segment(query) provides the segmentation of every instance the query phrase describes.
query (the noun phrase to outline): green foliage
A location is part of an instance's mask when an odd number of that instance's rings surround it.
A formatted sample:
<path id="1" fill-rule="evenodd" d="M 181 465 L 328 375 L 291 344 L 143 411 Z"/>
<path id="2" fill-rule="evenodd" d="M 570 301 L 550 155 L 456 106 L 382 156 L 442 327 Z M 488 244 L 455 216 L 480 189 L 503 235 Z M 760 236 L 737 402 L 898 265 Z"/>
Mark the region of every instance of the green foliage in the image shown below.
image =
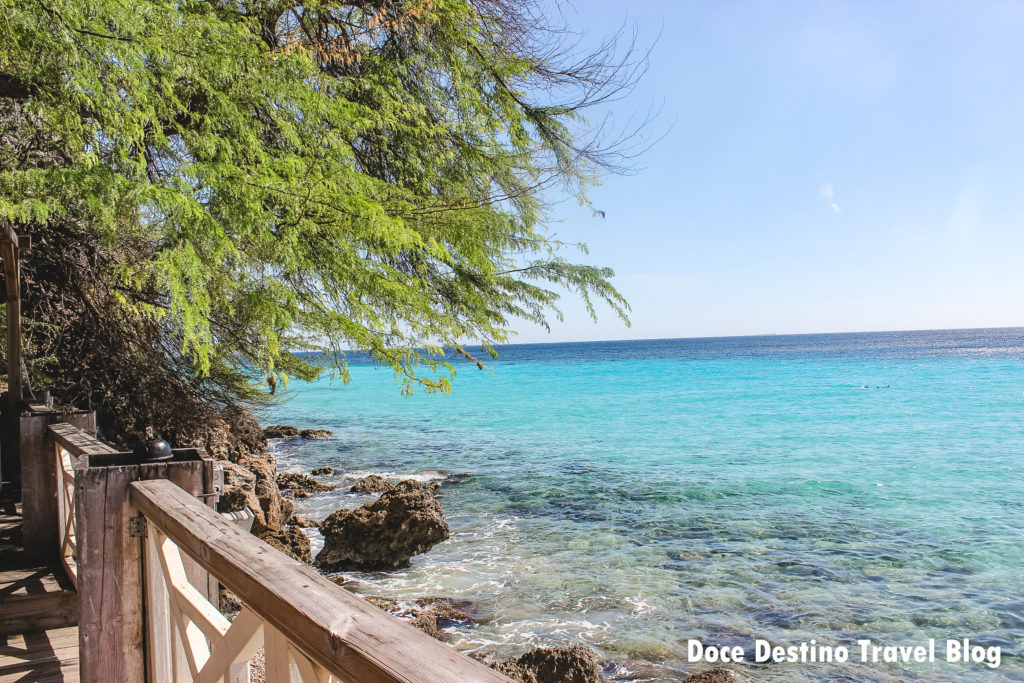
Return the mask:
<path id="1" fill-rule="evenodd" d="M 593 316 L 595 301 L 605 301 L 625 321 L 627 304 L 610 284 L 611 270 L 574 264 L 557 254 L 562 245 L 547 237 L 543 191 L 557 182 L 581 198 L 603 165 L 596 148 L 574 136 L 583 106 L 620 86 L 621 64 L 557 70 L 551 60 L 558 55 L 531 35 L 531 14 L 494 0 L 379 0 L 370 2 L 217 0 L 0 0 L 0 96 L 19 108 L 10 133 L 20 144 L 0 145 L 0 215 L 28 234 L 43 224 L 72 224 L 118 257 L 104 260 L 112 296 L 129 317 L 158 325 L 200 375 L 227 377 L 232 366 L 251 376 L 312 377 L 318 371 L 294 352 L 321 350 L 347 378 L 343 349 L 357 349 L 392 367 L 405 382 L 447 391 L 449 380 L 419 373 L 422 365 L 436 371 L 444 349 L 480 339 L 485 349 L 506 340 L 515 317 L 545 326 L 564 287 L 581 295 Z M 543 104 L 530 101 L 533 91 L 543 92 Z"/>

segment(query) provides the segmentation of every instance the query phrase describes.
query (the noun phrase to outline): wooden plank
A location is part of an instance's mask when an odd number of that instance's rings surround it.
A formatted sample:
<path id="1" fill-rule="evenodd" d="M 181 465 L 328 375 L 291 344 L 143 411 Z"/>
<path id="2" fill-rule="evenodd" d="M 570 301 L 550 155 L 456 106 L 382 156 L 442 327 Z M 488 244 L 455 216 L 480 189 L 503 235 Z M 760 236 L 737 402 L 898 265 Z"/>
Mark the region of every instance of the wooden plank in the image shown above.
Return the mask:
<path id="1" fill-rule="evenodd" d="M 112 447 L 96 439 L 91 433 L 95 433 L 95 420 L 94 413 L 87 413 L 93 416 L 88 426 L 75 424 L 72 419 L 62 422 L 55 422 L 49 426 L 49 433 L 51 438 L 66 448 L 76 458 L 86 455 L 113 454 L 119 452 Z M 73 415 L 68 418 L 76 417 Z"/>
<path id="2" fill-rule="evenodd" d="M 0 657 L 20 657 L 29 653 L 39 651 L 52 651 L 73 649 L 77 654 L 78 642 L 78 627 L 71 627 L 51 629 L 46 631 L 35 631 L 23 632 L 6 636 L 0 646 Z"/>
<path id="3" fill-rule="evenodd" d="M 206 568 L 246 604 L 308 656 L 344 680 L 365 681 L 488 681 L 509 683 L 508 678 L 437 641 L 353 595 L 306 566 L 245 533 L 169 481 L 138 481 L 131 485 L 130 499 L 145 517 Z"/>
<path id="4" fill-rule="evenodd" d="M 78 595 L 73 591 L 61 591 L 38 594 L 6 596 L 0 604 L 0 635 L 14 634 L 32 630 L 55 628 L 62 628 L 75 625 L 78 620 Z"/>
<path id="5" fill-rule="evenodd" d="M 8 636 L 0 641 L 0 683 L 18 682 L 79 681 L 78 668 L 77 627 L 68 628 L 32 631 L 17 635 Z"/>
<path id="6" fill-rule="evenodd" d="M 146 549 L 144 562 L 145 580 L 145 623 L 147 644 L 146 651 L 146 659 L 147 681 L 173 681 L 173 670 L 172 659 L 176 644 L 174 640 L 175 632 L 172 626 L 170 597 L 161 566 L 159 544 L 163 539 L 163 534 L 148 529 L 144 544 Z"/>
<path id="7" fill-rule="evenodd" d="M 33 593 L 71 590 L 72 586 L 66 578 L 59 573 L 59 567 L 52 565 L 45 566 L 0 570 L 0 599 L 6 595 L 18 593 Z"/>

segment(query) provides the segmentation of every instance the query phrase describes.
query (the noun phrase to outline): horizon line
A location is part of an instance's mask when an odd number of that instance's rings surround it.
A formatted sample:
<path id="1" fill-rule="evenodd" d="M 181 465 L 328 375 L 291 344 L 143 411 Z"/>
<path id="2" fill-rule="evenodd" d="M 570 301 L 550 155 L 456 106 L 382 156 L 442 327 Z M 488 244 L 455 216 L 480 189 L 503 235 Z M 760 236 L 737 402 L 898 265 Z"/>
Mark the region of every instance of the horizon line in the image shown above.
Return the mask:
<path id="1" fill-rule="evenodd" d="M 767 337 L 826 336 L 831 335 L 874 334 L 884 334 L 920 332 L 948 332 L 978 330 L 1024 330 L 1024 325 L 1015 326 L 971 327 L 870 330 L 830 332 L 766 333 L 727 335 L 711 335 L 697 336 L 603 339 L 522 342 L 510 342 L 502 344 L 494 344 L 495 348 L 515 346 L 554 344 L 590 343 L 609 343 L 687 340 L 721 339 L 733 339 Z"/>

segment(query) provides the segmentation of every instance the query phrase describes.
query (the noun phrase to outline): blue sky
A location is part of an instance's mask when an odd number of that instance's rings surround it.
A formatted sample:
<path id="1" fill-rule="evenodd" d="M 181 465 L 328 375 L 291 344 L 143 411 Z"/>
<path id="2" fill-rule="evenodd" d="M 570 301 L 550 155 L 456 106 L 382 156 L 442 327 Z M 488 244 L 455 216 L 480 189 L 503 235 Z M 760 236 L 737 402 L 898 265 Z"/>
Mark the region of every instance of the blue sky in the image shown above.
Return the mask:
<path id="1" fill-rule="evenodd" d="M 621 2 L 579 2 L 567 17 L 594 36 L 614 30 L 624 19 L 635 23 L 648 44 L 661 31 L 645 79 L 629 98 L 612 106 L 620 120 L 655 103 L 663 106 L 653 132 L 671 131 L 638 162 L 642 168 L 633 176 L 609 177 L 590 194 L 595 207 L 607 212 L 603 221 L 569 201 L 557 206 L 552 230 L 561 239 L 586 241 L 591 250 L 585 261 L 615 268 L 616 284 L 634 306 L 629 329 L 607 311 L 593 325 L 579 304 L 565 300 L 566 321 L 547 332 L 520 324 L 519 342 L 1024 325 L 1024 2 L 733 2 L 711 1 L 638 3 L 626 13 Z"/>

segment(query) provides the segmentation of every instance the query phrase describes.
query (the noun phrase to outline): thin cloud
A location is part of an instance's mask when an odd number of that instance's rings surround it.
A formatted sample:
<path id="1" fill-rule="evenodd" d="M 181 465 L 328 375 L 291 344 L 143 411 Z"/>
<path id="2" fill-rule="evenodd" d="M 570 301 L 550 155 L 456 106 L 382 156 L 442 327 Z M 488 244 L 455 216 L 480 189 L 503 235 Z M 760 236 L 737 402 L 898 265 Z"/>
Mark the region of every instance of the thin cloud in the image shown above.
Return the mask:
<path id="1" fill-rule="evenodd" d="M 838 204 L 835 200 L 835 193 L 833 185 L 830 183 L 823 183 L 820 188 L 820 195 L 836 213 L 840 213 L 840 208 Z"/>

